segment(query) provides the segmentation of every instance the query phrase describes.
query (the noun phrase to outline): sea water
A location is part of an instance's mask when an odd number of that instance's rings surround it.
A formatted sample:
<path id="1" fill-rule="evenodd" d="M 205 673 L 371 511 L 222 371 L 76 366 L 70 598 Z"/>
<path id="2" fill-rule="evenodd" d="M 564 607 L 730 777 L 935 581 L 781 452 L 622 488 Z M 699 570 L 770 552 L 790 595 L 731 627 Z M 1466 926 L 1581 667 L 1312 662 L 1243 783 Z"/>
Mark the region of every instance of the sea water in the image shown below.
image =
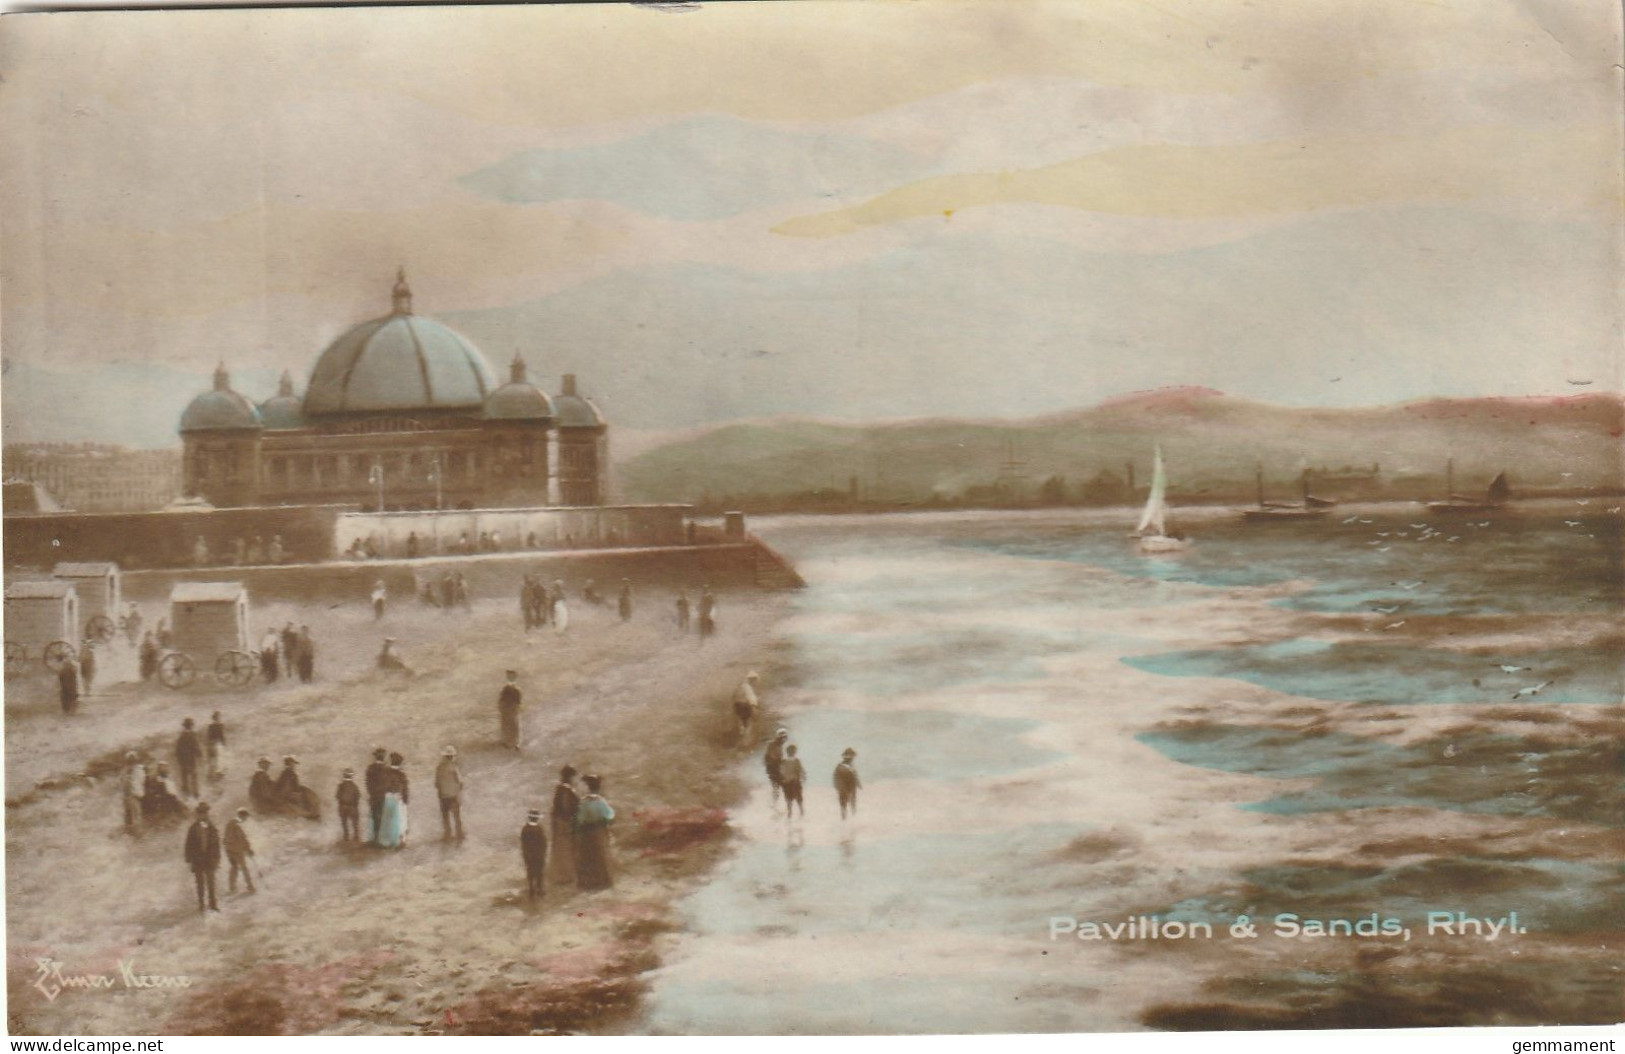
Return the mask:
<path id="1" fill-rule="evenodd" d="M 770 801 L 757 740 L 738 762 L 760 789 L 733 816 L 738 852 L 681 908 L 684 933 L 654 980 L 644 1027 L 655 1032 L 984 1032 L 1161 1027 L 1230 968 L 1255 970 L 1252 1012 L 1373 999 L 1348 972 L 1259 958 L 1238 962 L 1054 945 L 1046 925 L 1054 915 L 1232 920 L 1238 911 L 1422 915 L 1432 907 L 1519 914 L 1543 933 L 1620 930 L 1619 870 L 1604 860 L 1462 850 L 1377 864 L 1367 857 L 1303 862 L 1309 846 L 1323 847 L 1326 817 L 1357 824 L 1363 838 L 1399 845 L 1486 821 L 1617 829 L 1621 799 L 1596 780 L 1617 766 L 1604 742 L 1507 731 L 1499 714 L 1604 714 L 1625 695 L 1618 636 L 1605 628 L 1620 606 L 1620 517 L 1570 508 L 1444 520 L 1408 507 L 1347 512 L 1316 523 L 1247 525 L 1232 516 L 1197 522 L 1191 550 L 1171 557 L 1140 556 L 1114 520 L 1056 512 L 784 518 L 754 528 L 795 562 L 807 581 L 784 628 L 790 664 L 762 693 L 809 769 L 807 817 L 787 820 Z M 1547 971 L 1530 1013 L 1557 1022 L 1585 1007 L 1584 986 Z M 856 817 L 839 818 L 830 773 L 847 746 L 865 783 Z M 1392 638 L 1385 626 L 1435 618 L 1432 633 Z M 1476 632 L 1499 645 L 1462 647 L 1453 637 Z M 1448 713 L 1451 723 L 1436 733 L 1411 723 Z"/>

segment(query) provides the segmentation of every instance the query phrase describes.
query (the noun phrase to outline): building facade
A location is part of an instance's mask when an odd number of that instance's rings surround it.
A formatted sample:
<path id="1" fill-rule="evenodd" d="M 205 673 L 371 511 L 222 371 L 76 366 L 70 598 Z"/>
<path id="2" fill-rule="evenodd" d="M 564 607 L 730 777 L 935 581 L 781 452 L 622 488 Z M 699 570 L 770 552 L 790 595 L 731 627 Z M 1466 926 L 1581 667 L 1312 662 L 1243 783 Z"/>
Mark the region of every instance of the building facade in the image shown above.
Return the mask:
<path id="1" fill-rule="evenodd" d="M 32 443 L 5 446 L 4 454 L 4 474 L 7 481 L 32 483 L 43 489 L 59 507 L 86 512 L 138 511 L 161 508 L 179 496 L 183 486 L 181 452 L 174 450 L 133 450 L 114 445 L 85 443 Z"/>
<path id="2" fill-rule="evenodd" d="M 216 372 L 213 389 L 196 397 L 183 414 L 179 429 L 184 443 L 184 491 L 217 507 L 353 503 L 367 509 L 404 510 L 603 504 L 609 428 L 599 408 L 577 392 L 574 375 L 566 375 L 559 395 L 549 396 L 529 381 L 525 361 L 516 354 L 506 383 L 497 384 L 483 355 L 470 341 L 436 321 L 412 313 L 412 293 L 403 274 L 397 277 L 390 314 L 354 326 L 321 352 L 302 397 L 295 393 L 292 377 L 284 373 L 277 394 L 257 405 L 233 389 L 223 364 Z"/>

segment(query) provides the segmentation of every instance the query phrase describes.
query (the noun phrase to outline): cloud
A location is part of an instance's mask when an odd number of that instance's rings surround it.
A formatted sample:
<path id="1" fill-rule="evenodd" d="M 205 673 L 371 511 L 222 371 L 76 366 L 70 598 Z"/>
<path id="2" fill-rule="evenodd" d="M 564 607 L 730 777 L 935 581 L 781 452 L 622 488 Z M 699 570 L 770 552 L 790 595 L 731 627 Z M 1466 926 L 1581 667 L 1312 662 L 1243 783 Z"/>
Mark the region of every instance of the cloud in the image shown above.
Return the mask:
<path id="1" fill-rule="evenodd" d="M 534 204 L 581 198 L 602 199 L 656 216 L 686 221 L 714 220 L 781 203 L 822 198 L 844 200 L 877 192 L 921 173 L 924 159 L 909 151 L 881 142 L 834 132 L 789 131 L 724 115 L 706 115 L 666 124 L 627 138 L 569 149 L 528 150 L 461 177 L 458 183 L 490 199 L 519 204 Z"/>
<path id="2" fill-rule="evenodd" d="M 1599 124 L 1557 129 L 1472 128 L 1443 131 L 1424 137 L 1325 138 L 1220 146 L 1153 145 L 1113 149 L 1039 168 L 940 176 L 902 186 L 854 207 L 793 218 L 774 228 L 781 234 L 804 237 L 829 237 L 872 226 L 1003 203 L 1033 203 L 1124 215 L 1190 219 L 1241 217 L 1373 204 L 1504 204 L 1550 214 L 1586 210 L 1618 213 L 1619 184 L 1600 176 L 1616 170 L 1620 138 L 1616 127 Z"/>

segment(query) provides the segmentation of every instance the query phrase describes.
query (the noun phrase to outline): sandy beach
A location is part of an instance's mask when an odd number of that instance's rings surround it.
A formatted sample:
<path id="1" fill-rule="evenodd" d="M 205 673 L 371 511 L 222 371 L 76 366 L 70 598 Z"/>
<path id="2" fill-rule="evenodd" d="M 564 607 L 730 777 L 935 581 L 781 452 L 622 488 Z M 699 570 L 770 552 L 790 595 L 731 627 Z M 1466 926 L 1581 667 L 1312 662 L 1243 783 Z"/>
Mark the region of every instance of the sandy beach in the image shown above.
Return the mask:
<path id="1" fill-rule="evenodd" d="M 8 1028 L 17 1034 L 553 1032 L 612 1029 L 638 996 L 641 972 L 658 963 L 654 940 L 673 925 L 670 904 L 706 872 L 726 843 L 726 809 L 742 795 L 728 700 L 747 670 L 763 670 L 766 706 L 772 708 L 774 627 L 783 599 L 759 593 L 722 595 L 719 634 L 704 643 L 673 625 L 670 594 L 650 592 L 626 625 L 609 610 L 575 604 L 567 633 L 523 632 L 515 601 L 485 599 L 468 614 L 397 605 L 378 623 L 361 600 L 331 608 L 256 601 L 251 634 L 290 619 L 310 624 L 318 645 L 317 683 L 263 685 L 230 694 L 200 683 L 183 692 L 125 684 L 97 691 L 71 720 L 60 715 L 53 682 L 37 676 L 7 683 Z M 219 826 L 242 804 L 256 757 L 295 754 L 324 807 L 320 822 L 257 815 L 248 826 L 263 877 L 257 894 L 228 894 L 222 866 L 220 914 L 199 916 L 182 854 L 184 824 L 132 837 L 122 831 L 117 766 L 126 748 L 169 762 L 182 717 L 205 725 L 218 708 L 228 727 L 227 774 L 203 790 Z M 601 774 L 615 811 L 617 886 L 596 894 L 550 887 L 540 904 L 527 903 L 516 835 L 529 807 L 545 808 L 561 764 Z M 375 745 L 404 753 L 412 787 L 409 842 L 399 852 L 343 845 L 331 796 L 343 768 L 363 770 Z M 432 777 L 442 746 L 456 745 L 463 769 L 466 842 L 443 843 Z M 521 752 L 500 747 L 495 699 L 507 667 L 516 668 L 525 696 Z M 384 635 L 396 637 L 413 677 L 378 674 L 372 660 Z M 54 978 L 107 977 L 48 996 L 38 986 L 41 959 L 56 963 Z"/>

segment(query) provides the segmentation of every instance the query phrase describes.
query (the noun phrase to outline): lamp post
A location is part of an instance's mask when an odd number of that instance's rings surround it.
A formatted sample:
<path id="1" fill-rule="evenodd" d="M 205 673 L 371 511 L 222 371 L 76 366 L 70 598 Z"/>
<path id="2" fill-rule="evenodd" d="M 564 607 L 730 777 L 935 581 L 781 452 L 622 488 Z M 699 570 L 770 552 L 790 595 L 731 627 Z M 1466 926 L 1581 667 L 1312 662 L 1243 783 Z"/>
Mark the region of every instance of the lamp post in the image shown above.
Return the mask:
<path id="1" fill-rule="evenodd" d="M 369 474 L 369 481 L 377 486 L 377 510 L 381 515 L 384 511 L 384 470 L 381 457 L 375 457 L 373 465 Z"/>

